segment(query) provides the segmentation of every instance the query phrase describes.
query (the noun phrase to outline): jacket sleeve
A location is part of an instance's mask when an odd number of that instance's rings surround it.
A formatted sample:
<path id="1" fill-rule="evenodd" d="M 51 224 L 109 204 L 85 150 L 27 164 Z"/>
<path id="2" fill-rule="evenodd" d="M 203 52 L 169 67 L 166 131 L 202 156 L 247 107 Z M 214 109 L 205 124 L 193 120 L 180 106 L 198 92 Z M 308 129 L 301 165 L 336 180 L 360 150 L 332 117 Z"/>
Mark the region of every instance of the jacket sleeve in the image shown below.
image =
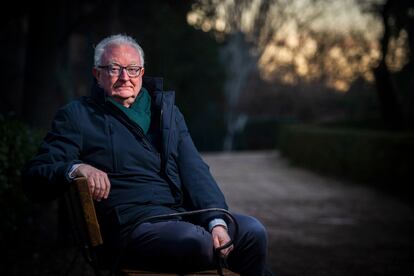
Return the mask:
<path id="1" fill-rule="evenodd" d="M 224 196 L 222 192 L 211 174 L 208 166 L 202 159 L 191 138 L 183 116 L 180 111 L 176 107 L 176 121 L 178 128 L 178 165 L 179 169 L 185 196 L 185 201 L 194 209 L 217 208 L 228 209 Z M 211 219 L 218 218 L 227 219 L 221 212 L 211 212 L 201 217 L 201 222 L 205 227 Z"/>
<path id="2" fill-rule="evenodd" d="M 76 125 L 77 120 L 70 114 L 77 114 L 74 112 L 70 112 L 70 106 L 58 111 L 52 123 L 52 127 L 43 140 L 35 157 L 26 164 L 22 171 L 22 180 L 23 188 L 27 196 L 34 201 L 46 201 L 54 199 L 60 195 L 68 186 L 71 180 L 68 176 L 68 173 L 73 164 L 81 163 L 79 158 L 82 141 L 80 132 Z"/>

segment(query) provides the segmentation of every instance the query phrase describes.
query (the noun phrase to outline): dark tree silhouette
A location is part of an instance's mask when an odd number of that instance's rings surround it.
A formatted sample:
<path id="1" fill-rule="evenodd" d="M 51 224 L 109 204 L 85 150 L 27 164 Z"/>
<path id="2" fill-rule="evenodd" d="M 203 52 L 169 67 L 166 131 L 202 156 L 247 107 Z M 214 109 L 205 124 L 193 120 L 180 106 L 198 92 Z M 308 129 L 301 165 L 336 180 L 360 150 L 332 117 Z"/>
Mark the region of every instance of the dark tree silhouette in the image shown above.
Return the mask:
<path id="1" fill-rule="evenodd" d="M 402 109 L 402 104 L 398 92 L 399 86 L 394 81 L 387 64 L 386 59 L 389 52 L 390 39 L 398 37 L 403 29 L 407 35 L 408 56 L 407 65 L 413 64 L 414 35 L 413 31 L 414 19 L 414 2 L 409 0 L 395 1 L 397 0 L 388 0 L 377 10 L 381 17 L 383 25 L 383 34 L 380 41 L 382 56 L 378 65 L 374 70 L 375 79 L 378 97 L 380 105 L 382 118 L 385 125 L 388 129 L 395 130 L 403 129 L 407 124 L 407 118 L 405 118 Z"/>

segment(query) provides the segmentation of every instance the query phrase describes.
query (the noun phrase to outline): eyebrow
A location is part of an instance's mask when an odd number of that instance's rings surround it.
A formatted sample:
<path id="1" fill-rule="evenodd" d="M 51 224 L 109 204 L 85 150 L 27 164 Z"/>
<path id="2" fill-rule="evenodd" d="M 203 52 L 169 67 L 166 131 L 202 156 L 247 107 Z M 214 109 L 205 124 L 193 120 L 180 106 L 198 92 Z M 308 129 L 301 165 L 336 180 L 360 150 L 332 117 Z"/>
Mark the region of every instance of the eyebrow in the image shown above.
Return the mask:
<path id="1" fill-rule="evenodd" d="M 142 67 L 142 65 L 135 64 L 135 63 L 124 66 L 116 62 L 110 62 L 109 65 L 115 65 L 123 67 L 131 67 L 133 66 L 138 67 Z"/>

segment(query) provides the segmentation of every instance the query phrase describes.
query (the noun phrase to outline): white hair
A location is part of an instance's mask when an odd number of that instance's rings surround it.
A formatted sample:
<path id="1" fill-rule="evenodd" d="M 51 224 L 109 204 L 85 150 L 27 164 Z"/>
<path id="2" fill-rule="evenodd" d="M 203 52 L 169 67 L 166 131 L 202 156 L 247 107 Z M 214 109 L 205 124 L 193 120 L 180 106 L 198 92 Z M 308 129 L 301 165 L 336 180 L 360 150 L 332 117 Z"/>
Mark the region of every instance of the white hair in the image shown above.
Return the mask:
<path id="1" fill-rule="evenodd" d="M 139 44 L 135 41 L 135 39 L 129 36 L 120 34 L 116 34 L 118 35 L 113 35 L 105 38 L 99 42 L 95 48 L 94 55 L 94 66 L 96 67 L 102 65 L 101 62 L 102 56 L 106 49 L 109 45 L 117 45 L 126 44 L 131 46 L 136 49 L 138 53 L 140 56 L 142 63 L 142 67 L 144 64 L 144 54 L 143 50 Z"/>

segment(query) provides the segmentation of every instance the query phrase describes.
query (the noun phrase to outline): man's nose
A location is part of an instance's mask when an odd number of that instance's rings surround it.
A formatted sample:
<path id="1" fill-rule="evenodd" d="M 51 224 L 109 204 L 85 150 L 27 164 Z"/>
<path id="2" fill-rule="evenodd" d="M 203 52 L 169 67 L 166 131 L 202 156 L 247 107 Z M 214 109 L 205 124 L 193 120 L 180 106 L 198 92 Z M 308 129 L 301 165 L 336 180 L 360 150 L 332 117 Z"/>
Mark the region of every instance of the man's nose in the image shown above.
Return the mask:
<path id="1" fill-rule="evenodd" d="M 127 71 L 126 68 L 121 68 L 121 71 L 119 77 L 120 79 L 127 80 L 130 78 L 128 74 L 127 75 Z"/>

